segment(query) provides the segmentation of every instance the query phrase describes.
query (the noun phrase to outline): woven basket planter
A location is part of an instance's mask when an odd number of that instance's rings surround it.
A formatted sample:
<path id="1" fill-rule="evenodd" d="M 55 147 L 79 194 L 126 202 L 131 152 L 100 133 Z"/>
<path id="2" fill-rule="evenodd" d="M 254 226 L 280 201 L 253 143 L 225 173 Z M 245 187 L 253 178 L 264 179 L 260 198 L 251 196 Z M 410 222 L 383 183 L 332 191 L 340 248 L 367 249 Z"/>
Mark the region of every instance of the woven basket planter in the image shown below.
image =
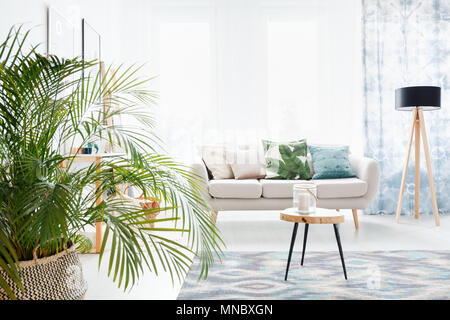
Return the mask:
<path id="1" fill-rule="evenodd" d="M 83 277 L 82 266 L 74 245 L 72 247 L 52 256 L 33 260 L 20 262 L 21 278 L 25 291 L 21 291 L 17 285 L 8 277 L 4 271 L 0 268 L 0 273 L 7 281 L 16 296 L 20 300 L 82 300 L 87 290 L 87 284 Z M 4 290 L 0 287 L 0 300 L 7 300 L 9 299 Z"/>

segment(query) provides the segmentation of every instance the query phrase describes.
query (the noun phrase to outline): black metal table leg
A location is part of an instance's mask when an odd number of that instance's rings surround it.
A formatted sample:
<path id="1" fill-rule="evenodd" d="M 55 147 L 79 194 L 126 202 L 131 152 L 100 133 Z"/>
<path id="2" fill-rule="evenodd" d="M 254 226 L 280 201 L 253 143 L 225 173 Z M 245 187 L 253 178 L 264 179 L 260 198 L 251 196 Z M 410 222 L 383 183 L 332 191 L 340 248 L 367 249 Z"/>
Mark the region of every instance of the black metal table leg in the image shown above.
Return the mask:
<path id="1" fill-rule="evenodd" d="M 340 255 L 341 260 L 344 273 L 345 278 L 347 281 L 347 277 L 345 264 L 344 259 L 343 252 L 341 244 L 340 237 L 339 233 L 338 226 L 337 224 L 333 224 L 334 229 L 337 242 Z"/>
<path id="2" fill-rule="evenodd" d="M 298 227 L 298 223 L 295 223 L 294 226 L 292 237 L 291 241 L 289 254 L 288 257 L 286 272 L 285 277 L 285 281 L 287 281 L 287 279 L 290 263 L 293 250 L 296 237 Z"/>
<path id="3" fill-rule="evenodd" d="M 304 235 L 303 244 L 302 257 L 301 261 L 301 265 L 303 266 L 305 251 L 306 247 L 307 237 L 308 233 L 309 225 L 308 223 L 305 223 Z"/>

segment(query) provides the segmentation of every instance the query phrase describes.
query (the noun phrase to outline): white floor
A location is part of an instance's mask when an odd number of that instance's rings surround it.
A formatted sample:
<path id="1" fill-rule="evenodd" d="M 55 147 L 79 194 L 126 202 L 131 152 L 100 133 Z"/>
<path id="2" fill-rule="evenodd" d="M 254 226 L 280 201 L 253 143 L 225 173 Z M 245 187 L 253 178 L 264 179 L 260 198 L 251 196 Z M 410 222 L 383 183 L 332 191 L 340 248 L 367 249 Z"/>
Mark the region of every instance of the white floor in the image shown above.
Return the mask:
<path id="1" fill-rule="evenodd" d="M 395 223 L 393 216 L 377 216 L 359 215 L 360 229 L 355 231 L 351 211 L 344 212 L 346 221 L 340 227 L 341 240 L 344 251 L 367 251 L 390 250 L 450 250 L 450 215 L 441 216 L 441 227 L 435 227 L 433 216 L 422 216 L 417 220 L 408 216 L 402 216 L 399 224 Z M 279 211 L 253 212 L 240 212 L 236 211 L 220 213 L 217 224 L 229 251 L 287 251 L 290 242 L 293 224 L 279 220 Z M 105 262 L 100 273 L 98 270 L 98 255 L 83 255 L 82 259 L 85 277 L 90 285 L 85 299 L 176 299 L 182 283 L 172 284 L 169 274 L 161 274 L 157 277 L 148 272 L 133 289 L 126 292 L 117 288 L 105 275 Z M 314 251 L 323 251 L 338 250 L 333 230 L 330 225 L 311 225 L 309 229 L 307 250 Z M 297 238 L 296 249 L 300 248 L 303 235 L 303 226 L 300 226 Z"/>

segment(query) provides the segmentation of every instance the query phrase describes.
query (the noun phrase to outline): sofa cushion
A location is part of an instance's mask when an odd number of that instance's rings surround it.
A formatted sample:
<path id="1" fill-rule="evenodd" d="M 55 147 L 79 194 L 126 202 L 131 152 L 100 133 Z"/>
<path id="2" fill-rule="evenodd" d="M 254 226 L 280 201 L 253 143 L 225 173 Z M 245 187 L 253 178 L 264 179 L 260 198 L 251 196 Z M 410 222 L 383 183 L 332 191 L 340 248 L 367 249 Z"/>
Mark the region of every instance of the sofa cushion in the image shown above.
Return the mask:
<path id="1" fill-rule="evenodd" d="M 245 199 L 256 198 L 260 198 L 262 194 L 262 187 L 260 182 L 255 179 L 241 180 L 227 179 L 222 180 L 211 180 L 209 183 L 209 191 L 210 195 L 216 198 L 238 198 Z"/>
<path id="2" fill-rule="evenodd" d="M 366 182 L 357 178 L 344 178 L 342 179 L 329 179 L 315 180 L 314 182 L 317 186 L 317 190 L 318 198 L 343 198 L 360 197 L 366 194 L 368 186 Z M 293 185 L 302 182 L 298 180 L 260 180 L 263 189 L 262 194 L 264 198 L 292 198 L 293 190 Z"/>
<path id="3" fill-rule="evenodd" d="M 367 192 L 368 186 L 367 182 L 357 178 L 344 178 L 340 179 L 323 179 L 314 181 L 317 186 L 318 197 L 323 199 L 328 198 L 345 198 L 360 197 L 364 196 Z"/>

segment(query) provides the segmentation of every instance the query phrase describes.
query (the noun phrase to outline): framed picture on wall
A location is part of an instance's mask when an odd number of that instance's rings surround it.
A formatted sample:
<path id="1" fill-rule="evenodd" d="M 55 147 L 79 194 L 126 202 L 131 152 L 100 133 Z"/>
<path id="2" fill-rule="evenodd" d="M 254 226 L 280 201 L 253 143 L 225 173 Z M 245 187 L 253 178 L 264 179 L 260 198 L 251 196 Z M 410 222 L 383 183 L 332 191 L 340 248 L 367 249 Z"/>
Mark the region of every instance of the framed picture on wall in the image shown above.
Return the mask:
<path id="1" fill-rule="evenodd" d="M 93 90 L 97 90 L 101 83 L 102 78 L 101 77 L 102 73 L 101 66 L 101 36 L 83 17 L 82 22 L 82 60 L 88 62 L 96 61 L 96 66 L 89 69 L 90 75 L 83 74 L 83 76 L 90 76 L 94 80 L 98 73 L 99 78 L 96 84 L 97 87 Z M 100 104 L 101 99 L 97 100 Z"/>
<path id="2" fill-rule="evenodd" d="M 61 13 L 55 8 L 51 6 L 47 8 L 47 55 L 55 55 L 61 58 L 72 59 L 76 56 L 75 51 L 75 34 L 76 30 L 74 25 Z"/>
<path id="3" fill-rule="evenodd" d="M 82 22 L 82 60 L 87 61 L 97 60 L 99 65 L 101 60 L 101 36 L 83 17 Z"/>

